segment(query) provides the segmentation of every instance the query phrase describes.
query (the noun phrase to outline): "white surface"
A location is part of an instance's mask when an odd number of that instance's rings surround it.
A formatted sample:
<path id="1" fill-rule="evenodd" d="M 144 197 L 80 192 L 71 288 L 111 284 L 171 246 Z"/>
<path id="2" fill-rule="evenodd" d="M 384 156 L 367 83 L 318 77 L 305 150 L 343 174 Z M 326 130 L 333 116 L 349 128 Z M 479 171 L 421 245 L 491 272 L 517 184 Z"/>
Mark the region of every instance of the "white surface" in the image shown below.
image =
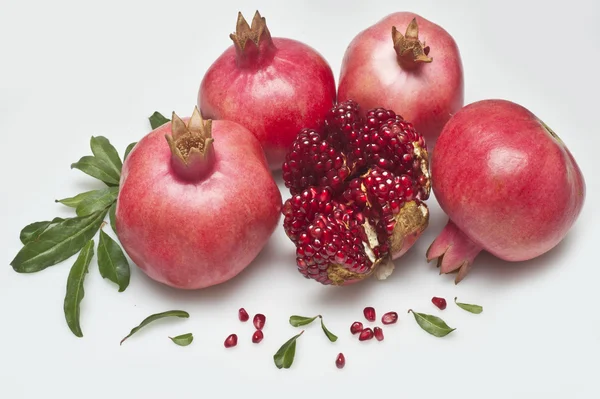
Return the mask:
<path id="1" fill-rule="evenodd" d="M 600 322 L 597 255 L 599 174 L 597 149 L 600 144 L 597 125 L 600 59 L 600 4 L 594 0 L 561 2 L 506 0 L 500 2 L 452 1 L 309 1 L 217 1 L 46 1 L 0 1 L 0 131 L 4 137 L 0 157 L 3 169 L 0 288 L 0 398 L 219 398 L 223 397 L 342 398 L 358 397 L 453 398 L 599 398 L 597 359 L 600 355 Z M 88 153 L 90 135 L 107 135 L 120 151 L 149 131 L 146 117 L 155 110 L 190 114 L 195 103 L 198 85 L 207 67 L 229 45 L 238 9 L 250 18 L 257 7 L 267 19 L 272 35 L 295 38 L 316 47 L 329 61 L 337 77 L 344 49 L 355 34 L 393 11 L 411 10 L 445 27 L 456 38 L 462 54 L 466 78 L 466 102 L 495 97 L 510 99 L 528 107 L 559 134 L 576 157 L 587 181 L 587 200 L 578 222 L 561 245 L 538 260 L 510 265 L 481 254 L 471 274 L 458 286 L 424 261 L 424 251 L 446 221 L 434 199 L 430 200 L 431 226 L 413 250 L 397 264 L 396 272 L 386 282 L 372 281 L 338 290 L 303 279 L 294 269 L 294 249 L 280 227 L 254 264 L 231 282 L 198 292 L 180 292 L 154 283 L 134 268 L 130 287 L 122 294 L 100 276 L 94 259 L 86 282 L 81 321 L 84 339 L 75 338 L 67 329 L 62 310 L 66 278 L 73 259 L 34 275 L 19 275 L 8 265 L 21 246 L 17 234 L 26 223 L 71 213 L 52 201 L 100 185 L 68 165 Z M 277 370 L 271 357 L 283 342 L 299 331 L 286 324 L 290 314 L 311 315 L 323 314 L 329 328 L 341 337 L 335 345 L 327 341 L 316 323 L 300 338 L 292 370 Z M 392 309 L 400 313 L 399 324 L 384 328 L 385 342 L 360 343 L 349 334 L 349 327 L 369 304 L 380 314 Z M 458 330 L 443 340 L 424 333 L 406 312 L 408 308 L 439 315 Z M 190 312 L 191 319 L 157 323 L 119 347 L 119 340 L 150 313 L 179 308 Z M 236 317 L 238 307 L 268 315 L 264 342 L 251 345 L 252 324 L 241 324 Z M 484 305 L 484 313 L 476 317 L 451 305 L 441 313 L 429 301 L 435 295 Z M 176 347 L 166 336 L 193 331 L 196 340 L 190 347 Z M 222 340 L 233 331 L 241 336 L 237 349 L 224 350 Z M 346 354 L 347 366 L 342 372 L 333 365 L 339 351 Z"/>

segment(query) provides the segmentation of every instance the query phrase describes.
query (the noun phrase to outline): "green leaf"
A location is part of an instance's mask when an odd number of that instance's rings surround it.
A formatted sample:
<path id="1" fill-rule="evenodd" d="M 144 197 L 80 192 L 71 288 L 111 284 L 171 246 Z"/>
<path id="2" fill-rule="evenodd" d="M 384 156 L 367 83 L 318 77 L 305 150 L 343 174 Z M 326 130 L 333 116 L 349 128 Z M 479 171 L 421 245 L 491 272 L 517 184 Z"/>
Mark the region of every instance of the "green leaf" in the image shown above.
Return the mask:
<path id="1" fill-rule="evenodd" d="M 100 235 L 98 249 L 98 264 L 100 273 L 103 278 L 107 278 L 119 286 L 119 292 L 123 292 L 129 284 L 130 280 L 130 269 L 129 264 L 119 244 L 115 241 L 107 234 L 104 231 L 100 230 Z"/>
<path id="2" fill-rule="evenodd" d="M 456 304 L 457 305 L 461 308 L 467 311 L 475 314 L 479 314 L 483 312 L 483 307 L 479 305 L 461 303 L 457 302 L 457 297 L 455 297 L 454 300 Z"/>
<path id="3" fill-rule="evenodd" d="M 111 204 L 115 202 L 117 198 L 119 189 L 118 187 L 109 187 L 109 188 L 98 190 L 96 190 L 90 195 L 82 201 L 80 203 L 76 208 L 76 212 L 78 216 L 85 216 L 108 208 Z"/>
<path id="4" fill-rule="evenodd" d="M 131 330 L 129 334 L 122 339 L 120 343 L 121 344 L 130 337 L 141 329 L 154 321 L 164 318 L 168 317 L 172 317 L 189 318 L 189 313 L 181 310 L 172 310 L 152 315 L 143 320 L 139 325 Z"/>
<path id="5" fill-rule="evenodd" d="M 78 217 L 66 219 L 51 227 L 40 234 L 37 240 L 29 242 L 23 247 L 12 261 L 11 265 L 15 271 L 22 273 L 28 273 L 40 271 L 48 267 L 56 264 L 70 257 L 79 251 L 88 241 L 92 239 L 100 227 L 107 212 L 103 210 L 84 217 Z"/>
<path id="6" fill-rule="evenodd" d="M 51 225 L 57 223 L 62 222 L 64 219 L 57 217 L 50 221 L 45 221 L 35 222 L 28 225 L 23 228 L 20 233 L 20 241 L 24 244 L 37 240 L 40 235 Z"/>
<path id="7" fill-rule="evenodd" d="M 130 143 L 127 147 L 124 154 L 124 160 L 127 159 L 127 158 L 129 154 L 133 149 L 137 143 L 138 142 L 132 142 L 134 143 Z"/>
<path id="8" fill-rule="evenodd" d="M 111 227 L 114 233 L 117 234 L 116 225 L 116 200 L 111 206 L 109 210 L 109 218 Z"/>
<path id="9" fill-rule="evenodd" d="M 169 337 L 174 343 L 180 346 L 187 346 L 191 344 L 193 340 L 193 334 L 191 333 L 187 333 L 174 337 Z"/>
<path id="10" fill-rule="evenodd" d="M 70 207 L 75 208 L 85 199 L 89 196 L 99 190 L 92 190 L 90 191 L 84 192 L 77 195 L 73 197 L 64 198 L 59 200 L 55 200 L 55 202 L 60 203 L 61 203 L 66 206 Z"/>
<path id="11" fill-rule="evenodd" d="M 80 304 L 84 296 L 84 289 L 83 285 L 91 259 L 94 253 L 94 243 L 91 239 L 85 245 L 78 256 L 70 271 L 67 282 L 66 293 L 64 301 L 64 312 L 67 324 L 75 336 L 79 337 L 83 337 L 80 325 Z"/>
<path id="12" fill-rule="evenodd" d="M 151 127 L 153 130 L 159 127 L 168 122 L 170 122 L 171 121 L 158 112 L 155 111 L 149 118 L 150 123 Z"/>
<path id="13" fill-rule="evenodd" d="M 448 326 L 443 320 L 438 317 L 431 315 L 420 313 L 414 312 L 412 309 L 407 312 L 412 312 L 416 321 L 422 329 L 431 334 L 437 337 L 444 337 L 456 329 Z"/>
<path id="14" fill-rule="evenodd" d="M 275 364 L 278 369 L 285 368 L 289 369 L 293 362 L 295 354 L 296 344 L 296 340 L 305 332 L 303 331 L 297 335 L 293 337 L 283 344 L 276 353 L 273 358 Z"/>
<path id="15" fill-rule="evenodd" d="M 114 146 L 110 142 L 108 139 L 102 136 L 93 137 L 93 135 L 90 141 L 90 145 L 92 152 L 96 158 L 102 160 L 108 165 L 120 176 L 122 166 L 122 162 L 118 153 Z"/>
<path id="16" fill-rule="evenodd" d="M 102 160 L 93 156 L 84 156 L 77 162 L 72 164 L 70 168 L 76 168 L 89 175 L 102 181 L 109 186 L 119 186 L 120 174 L 115 172 L 112 167 Z"/>
<path id="17" fill-rule="evenodd" d="M 321 317 L 320 315 L 310 318 L 311 317 L 306 317 L 294 315 L 290 317 L 289 322 L 292 326 L 297 327 L 307 325 L 313 322 L 316 318 Z"/>
<path id="18" fill-rule="evenodd" d="M 324 332 L 328 339 L 332 342 L 336 342 L 338 338 L 338 337 L 329 331 L 324 324 L 323 319 L 321 316 L 321 326 Z"/>

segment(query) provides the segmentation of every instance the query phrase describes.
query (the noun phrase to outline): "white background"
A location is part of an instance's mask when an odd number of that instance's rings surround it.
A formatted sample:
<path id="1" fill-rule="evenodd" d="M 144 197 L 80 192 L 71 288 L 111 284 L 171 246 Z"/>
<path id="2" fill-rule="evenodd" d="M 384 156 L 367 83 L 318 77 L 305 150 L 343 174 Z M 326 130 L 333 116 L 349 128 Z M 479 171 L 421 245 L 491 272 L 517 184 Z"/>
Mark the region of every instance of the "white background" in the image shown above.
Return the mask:
<path id="1" fill-rule="evenodd" d="M 54 1 L 1 0 L 0 5 L 0 112 L 2 191 L 0 294 L 0 398 L 209 398 L 213 397 L 348 398 L 352 397 L 457 398 L 600 398 L 597 360 L 600 355 L 600 303 L 598 249 L 598 151 L 598 105 L 600 58 L 600 5 L 596 0 L 560 2 L 536 1 L 277 1 Z M 102 186 L 78 171 L 69 169 L 70 164 L 89 152 L 90 135 L 105 135 L 121 150 L 150 131 L 146 117 L 156 110 L 190 115 L 204 71 L 230 43 L 238 9 L 250 19 L 257 7 L 266 18 L 272 34 L 304 41 L 319 50 L 329 61 L 337 78 L 344 50 L 354 35 L 393 11 L 412 10 L 446 28 L 458 42 L 464 64 L 467 103 L 486 98 L 506 98 L 525 105 L 554 129 L 573 152 L 587 180 L 587 198 L 581 217 L 561 245 L 539 259 L 511 265 L 483 253 L 471 273 L 458 287 L 451 276 L 438 276 L 435 266 L 424 261 L 425 250 L 447 219 L 431 198 L 431 225 L 414 249 L 399 262 L 396 273 L 385 282 L 371 281 L 337 290 L 304 279 L 295 271 L 293 247 L 280 227 L 252 266 L 227 284 L 196 292 L 180 292 L 153 282 L 134 267 L 130 286 L 123 294 L 100 276 L 94 259 L 86 282 L 81 321 L 85 338 L 75 338 L 66 327 L 62 308 L 67 275 L 74 258 L 34 275 L 18 275 L 8 264 L 21 247 L 17 233 L 27 223 L 72 213 L 52 200 Z M 290 314 L 311 315 L 322 313 L 330 329 L 341 337 L 334 345 L 327 341 L 316 323 L 298 341 L 296 360 L 290 370 L 276 370 L 272 358 L 279 345 L 299 331 L 286 324 Z M 351 322 L 361 319 L 365 305 L 375 306 L 379 315 L 391 309 L 400 312 L 399 324 L 384 328 L 385 341 L 360 343 L 348 333 Z M 443 317 L 456 331 L 442 340 L 424 333 L 406 311 L 411 308 Z M 119 340 L 149 314 L 176 308 L 190 311 L 191 319 L 163 321 L 144 330 L 119 347 Z M 237 321 L 238 307 L 268 315 L 264 342 L 251 345 L 252 325 Z M 484 305 L 484 314 L 472 316 L 451 304 L 441 313 L 429 301 L 435 295 Z M 190 347 L 176 347 L 166 336 L 194 332 L 196 339 Z M 241 337 L 237 348 L 225 351 L 223 339 L 234 331 Z M 338 351 L 346 353 L 347 367 L 340 371 L 333 364 Z"/>

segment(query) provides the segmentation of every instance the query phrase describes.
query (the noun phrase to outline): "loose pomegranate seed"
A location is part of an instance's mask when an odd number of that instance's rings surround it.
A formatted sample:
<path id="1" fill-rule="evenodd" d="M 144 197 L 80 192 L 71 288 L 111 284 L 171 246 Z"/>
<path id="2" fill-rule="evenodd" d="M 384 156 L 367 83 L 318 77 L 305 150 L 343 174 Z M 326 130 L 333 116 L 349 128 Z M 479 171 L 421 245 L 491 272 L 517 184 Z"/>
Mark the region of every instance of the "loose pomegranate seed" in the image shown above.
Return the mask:
<path id="1" fill-rule="evenodd" d="M 252 338 L 252 342 L 255 343 L 259 343 L 263 340 L 264 336 L 263 332 L 260 330 L 256 330 L 253 335 Z"/>
<path id="2" fill-rule="evenodd" d="M 379 341 L 382 341 L 384 338 L 383 330 L 379 327 L 374 327 L 374 334 L 375 338 Z"/>
<path id="3" fill-rule="evenodd" d="M 362 323 L 357 321 L 352 324 L 350 328 L 351 333 L 354 335 L 363 331 L 363 325 Z"/>
<path id="4" fill-rule="evenodd" d="M 224 343 L 225 348 L 229 348 L 233 347 L 237 345 L 237 341 L 238 339 L 236 334 L 230 334 L 226 339 Z"/>
<path id="5" fill-rule="evenodd" d="M 447 303 L 445 299 L 443 298 L 437 297 L 433 297 L 432 299 L 432 303 L 441 310 L 443 310 L 447 307 Z"/>
<path id="6" fill-rule="evenodd" d="M 385 325 L 393 324 L 397 322 L 398 318 L 398 316 L 397 312 L 387 312 L 389 313 L 385 313 L 382 317 L 382 323 Z"/>
<path id="7" fill-rule="evenodd" d="M 339 353 L 336 359 L 336 365 L 338 369 L 340 369 L 344 368 L 345 364 L 345 355 L 344 357 L 343 353 Z"/>
<path id="8" fill-rule="evenodd" d="M 266 319 L 265 315 L 261 314 L 256 314 L 253 319 L 253 323 L 256 329 L 258 330 L 262 330 L 266 322 Z"/>
<path id="9" fill-rule="evenodd" d="M 365 307 L 363 311 L 364 316 L 367 320 L 372 322 L 376 320 L 376 313 L 374 308 L 372 307 Z"/>
<path id="10" fill-rule="evenodd" d="M 249 320 L 249 316 L 247 312 L 244 308 L 240 308 L 238 312 L 238 316 L 240 321 L 245 322 Z"/>
<path id="11" fill-rule="evenodd" d="M 359 341 L 363 341 L 372 339 L 374 335 L 374 333 L 372 329 L 367 327 L 360 333 L 359 337 Z"/>

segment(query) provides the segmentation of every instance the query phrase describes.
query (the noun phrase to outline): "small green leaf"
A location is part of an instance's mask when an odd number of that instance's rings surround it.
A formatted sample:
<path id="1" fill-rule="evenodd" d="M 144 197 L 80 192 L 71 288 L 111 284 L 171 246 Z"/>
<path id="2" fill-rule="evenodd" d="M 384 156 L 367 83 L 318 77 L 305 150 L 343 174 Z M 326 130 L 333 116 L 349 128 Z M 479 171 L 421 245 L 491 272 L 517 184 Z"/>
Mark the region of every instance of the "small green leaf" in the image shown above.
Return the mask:
<path id="1" fill-rule="evenodd" d="M 160 112 L 154 111 L 154 112 L 148 119 L 153 130 L 160 126 L 161 126 L 168 122 L 171 122 L 171 120 L 164 117 Z"/>
<path id="2" fill-rule="evenodd" d="M 310 318 L 311 317 L 306 317 L 294 315 L 290 317 L 289 322 L 292 326 L 297 327 L 307 325 L 313 322 L 316 318 L 320 317 L 320 315 Z"/>
<path id="3" fill-rule="evenodd" d="M 129 334 L 122 339 L 120 343 L 122 346 L 122 343 L 142 328 L 154 321 L 164 318 L 168 317 L 172 317 L 189 318 L 189 313 L 181 310 L 171 310 L 165 312 L 154 314 L 150 316 L 145 319 L 136 327 L 131 330 Z"/>
<path id="4" fill-rule="evenodd" d="M 124 160 L 127 159 L 127 158 L 129 154 L 133 149 L 137 143 L 138 142 L 132 142 L 134 143 L 130 143 L 127 147 L 124 154 Z"/>
<path id="5" fill-rule="evenodd" d="M 76 208 L 76 212 L 78 216 L 86 216 L 95 212 L 103 210 L 107 208 L 116 201 L 118 195 L 119 187 L 109 187 L 109 188 L 98 190 L 96 190 L 90 195 L 82 201 L 80 203 Z"/>
<path id="6" fill-rule="evenodd" d="M 336 342 L 338 338 L 338 337 L 329 331 L 324 324 L 323 319 L 321 316 L 321 326 L 324 332 L 328 339 L 332 342 Z"/>
<path id="7" fill-rule="evenodd" d="M 41 233 L 35 241 L 28 242 L 18 253 L 11 263 L 10 263 L 14 270 L 21 273 L 26 273 L 37 272 L 54 265 L 70 257 L 82 249 L 87 242 L 92 239 L 100 227 L 108 210 L 103 210 L 84 217 L 78 217 L 65 219 Z"/>
<path id="8" fill-rule="evenodd" d="M 278 369 L 285 368 L 289 369 L 293 362 L 295 354 L 296 344 L 296 340 L 305 332 L 303 331 L 298 334 L 290 339 L 281 346 L 274 356 L 274 363 Z"/>
<path id="9" fill-rule="evenodd" d="M 130 280 L 130 269 L 129 264 L 119 244 L 108 235 L 104 231 L 100 230 L 100 236 L 98 248 L 98 264 L 100 273 L 103 278 L 107 278 L 119 286 L 119 292 L 123 292 L 129 284 Z"/>
<path id="10" fill-rule="evenodd" d="M 92 136 L 90 143 L 91 150 L 95 157 L 103 161 L 113 169 L 113 171 L 120 175 L 122 166 L 122 162 L 118 153 L 114 146 L 110 142 L 108 139 L 102 136 L 98 136 L 96 137 Z"/>
<path id="11" fill-rule="evenodd" d="M 94 253 L 94 243 L 91 239 L 85 245 L 78 256 L 70 271 L 67 282 L 66 293 L 64 301 L 64 312 L 67 324 L 75 336 L 82 337 L 83 335 L 80 325 L 80 304 L 84 296 L 84 289 L 83 285 L 91 259 Z"/>
<path id="12" fill-rule="evenodd" d="M 111 227 L 114 233 L 117 234 L 116 225 L 116 200 L 111 206 L 109 210 L 109 218 Z"/>
<path id="13" fill-rule="evenodd" d="M 169 337 L 174 343 L 180 346 L 187 346 L 191 344 L 193 340 L 193 334 L 191 333 L 187 333 L 174 337 Z"/>
<path id="14" fill-rule="evenodd" d="M 57 217 L 50 221 L 45 221 L 35 222 L 28 225 L 23 228 L 20 233 L 20 241 L 24 244 L 37 240 L 40 235 L 51 225 L 57 223 L 62 222 L 64 219 Z"/>
<path id="15" fill-rule="evenodd" d="M 77 162 L 72 164 L 70 168 L 76 168 L 89 175 L 102 181 L 109 186 L 119 186 L 120 174 L 115 172 L 113 168 L 104 161 L 93 156 L 84 156 Z"/>
<path id="16" fill-rule="evenodd" d="M 90 191 L 84 192 L 77 195 L 73 197 L 63 198 L 64 199 L 55 200 L 55 202 L 60 203 L 61 203 L 66 206 L 70 207 L 75 208 L 85 199 L 89 196 L 99 190 L 92 190 Z"/>
<path id="17" fill-rule="evenodd" d="M 420 313 L 414 312 L 412 309 L 407 312 L 412 312 L 416 321 L 422 329 L 431 334 L 437 337 L 444 337 L 456 329 L 448 326 L 443 320 L 438 317 L 431 315 Z"/>
<path id="18" fill-rule="evenodd" d="M 457 302 L 457 297 L 455 297 L 454 300 L 456 304 L 457 305 L 461 308 L 467 311 L 475 314 L 479 314 L 483 312 L 483 307 L 479 305 L 461 303 Z"/>

